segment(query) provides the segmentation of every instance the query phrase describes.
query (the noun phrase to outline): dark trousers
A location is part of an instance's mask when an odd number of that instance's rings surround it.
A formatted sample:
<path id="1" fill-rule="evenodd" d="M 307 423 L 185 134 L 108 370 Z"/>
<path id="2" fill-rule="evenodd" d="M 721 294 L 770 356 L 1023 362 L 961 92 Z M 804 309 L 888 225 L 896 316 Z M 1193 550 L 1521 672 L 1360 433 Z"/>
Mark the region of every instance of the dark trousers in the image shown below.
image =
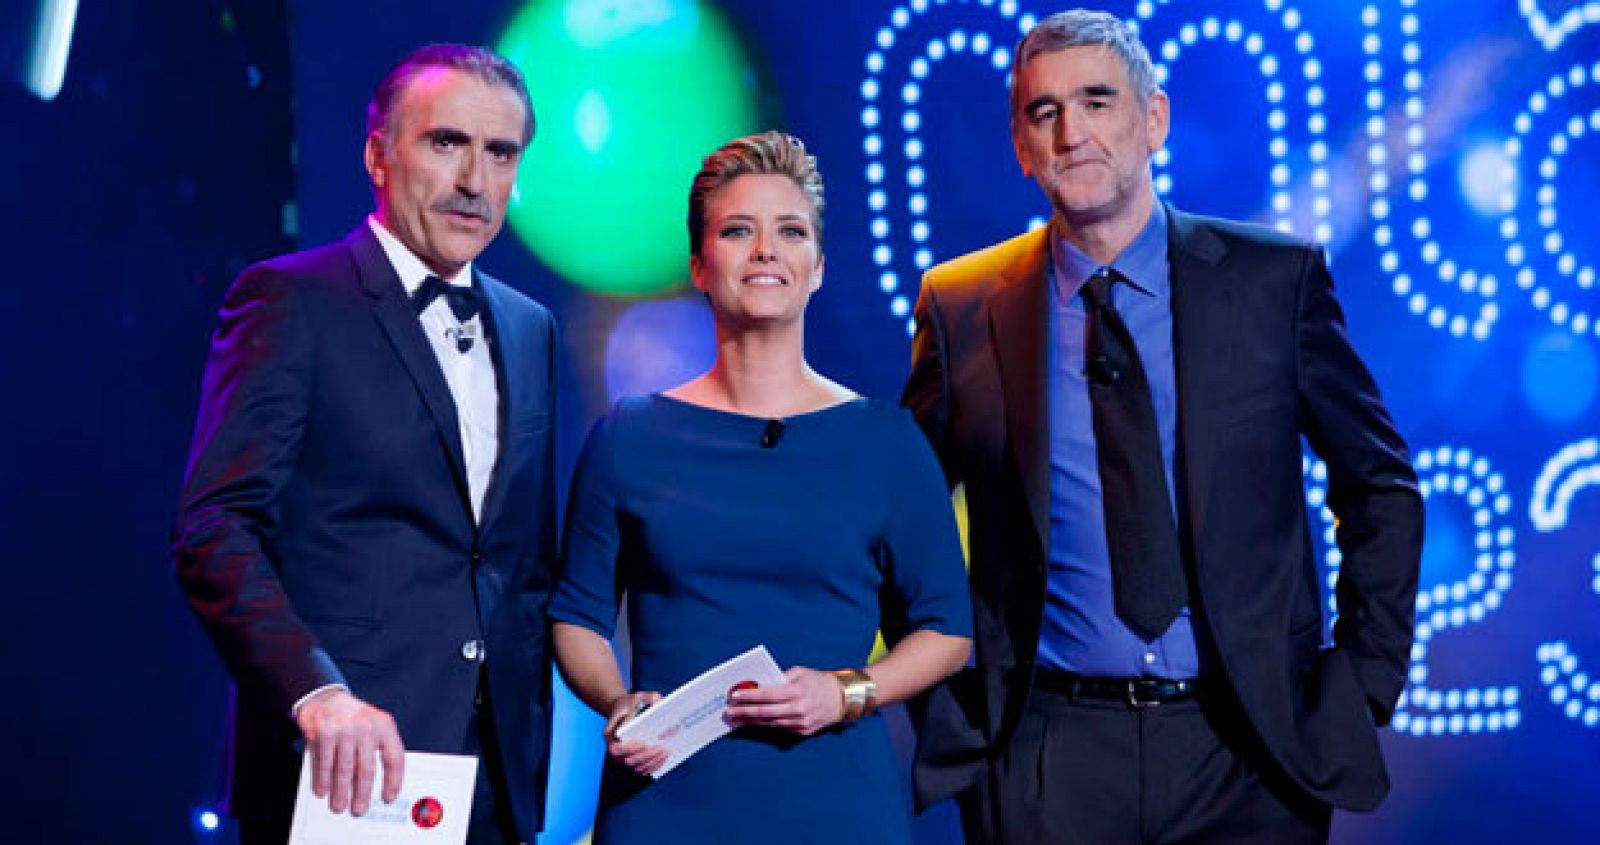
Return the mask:
<path id="1" fill-rule="evenodd" d="M 471 818 L 467 838 L 468 845 L 516 845 L 520 842 L 511 813 L 502 758 L 494 730 L 487 684 L 480 682 L 479 701 L 469 727 L 463 753 L 477 755 L 479 760 Z"/>
<path id="2" fill-rule="evenodd" d="M 969 845 L 1014 845 L 1084 843 L 1096 845 L 1194 843 L 1323 843 L 1327 840 L 1332 808 L 1302 792 L 1261 758 L 1247 725 L 1193 699 L 1147 707 L 1035 690 L 1008 745 L 983 785 L 963 798 L 962 815 Z"/>
<path id="3" fill-rule="evenodd" d="M 506 781 L 492 723 L 486 684 L 480 683 L 480 697 L 467 730 L 461 753 L 477 755 L 479 762 L 467 839 L 468 845 L 517 845 L 520 841 L 515 831 L 506 794 Z M 284 845 L 288 840 L 291 820 L 287 816 L 281 819 L 263 820 L 240 820 L 240 845 Z M 381 783 L 375 785 L 373 801 L 377 800 L 376 792 Z"/>

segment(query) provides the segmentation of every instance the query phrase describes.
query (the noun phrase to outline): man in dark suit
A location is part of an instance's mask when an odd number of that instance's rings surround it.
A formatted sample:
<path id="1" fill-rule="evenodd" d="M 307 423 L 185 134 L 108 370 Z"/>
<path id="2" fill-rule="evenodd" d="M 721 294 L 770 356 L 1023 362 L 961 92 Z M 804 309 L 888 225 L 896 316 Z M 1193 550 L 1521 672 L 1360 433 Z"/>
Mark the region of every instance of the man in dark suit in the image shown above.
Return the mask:
<path id="1" fill-rule="evenodd" d="M 936 447 L 951 485 L 965 485 L 977 661 L 925 701 L 915 777 L 921 806 L 959 792 L 969 841 L 1023 845 L 1035 842 L 1324 841 L 1333 808 L 1372 809 L 1389 789 L 1375 728 L 1386 723 L 1405 681 L 1422 536 L 1422 504 L 1406 450 L 1367 370 L 1349 343 L 1321 249 L 1263 228 L 1186 214 L 1155 200 L 1149 163 L 1168 133 L 1169 110 L 1145 49 L 1119 20 L 1079 9 L 1042 20 L 1014 52 L 1011 129 L 1018 161 L 1054 206 L 1050 226 L 933 268 L 925 277 L 917 306 L 913 369 L 903 397 Z M 1327 646 L 1302 481 L 1302 436 L 1325 461 L 1342 554 L 1333 642 Z"/>
<path id="2" fill-rule="evenodd" d="M 247 842 L 285 842 L 304 744 L 315 790 L 336 812 L 368 810 L 382 759 L 381 798 L 393 801 L 403 780 L 404 749 L 479 755 L 480 765 L 469 842 L 531 841 L 541 824 L 549 740 L 549 674 L 544 613 L 556 547 L 552 448 L 555 330 L 547 310 L 472 265 L 502 224 L 523 151 L 533 135 L 533 113 L 521 74 L 509 62 L 481 48 L 439 44 L 413 52 L 382 81 L 369 106 L 365 160 L 377 197 L 377 211 L 340 242 L 248 267 L 227 294 L 205 371 L 200 408 L 173 544 L 177 571 L 187 598 L 235 680 L 229 801 Z"/>

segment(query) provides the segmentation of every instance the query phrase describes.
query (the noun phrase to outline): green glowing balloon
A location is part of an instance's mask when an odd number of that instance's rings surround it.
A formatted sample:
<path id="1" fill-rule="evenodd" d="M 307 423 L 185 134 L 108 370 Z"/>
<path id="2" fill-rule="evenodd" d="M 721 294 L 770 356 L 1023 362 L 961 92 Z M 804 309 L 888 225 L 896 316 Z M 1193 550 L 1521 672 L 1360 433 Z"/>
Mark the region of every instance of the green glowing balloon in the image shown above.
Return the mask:
<path id="1" fill-rule="evenodd" d="M 545 263 L 573 283 L 595 292 L 623 296 L 657 294 L 687 280 L 686 196 L 702 157 L 730 138 L 758 131 L 757 78 L 739 40 L 719 9 L 696 0 L 532 0 L 515 17 L 497 48 L 526 74 L 538 124 L 536 137 L 524 159 L 508 217 L 512 231 Z"/>

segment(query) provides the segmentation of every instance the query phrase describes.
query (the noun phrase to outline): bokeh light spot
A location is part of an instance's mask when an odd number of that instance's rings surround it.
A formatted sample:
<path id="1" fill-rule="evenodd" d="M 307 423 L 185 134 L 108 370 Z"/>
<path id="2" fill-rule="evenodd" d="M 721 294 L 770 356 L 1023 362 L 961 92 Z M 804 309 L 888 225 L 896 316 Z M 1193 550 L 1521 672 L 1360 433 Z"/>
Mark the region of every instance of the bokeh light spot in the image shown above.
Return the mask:
<path id="1" fill-rule="evenodd" d="M 681 298 L 637 303 L 623 313 L 610 334 L 606 347 L 605 373 L 608 397 L 613 401 L 626 396 L 644 394 L 671 388 L 709 369 L 715 357 L 715 336 L 709 310 L 699 294 L 695 293 Z"/>
<path id="2" fill-rule="evenodd" d="M 593 91 L 588 91 L 580 99 L 576 113 L 575 133 L 583 148 L 592 153 L 598 153 L 610 136 L 611 125 L 609 112 L 603 99 Z"/>
<path id="3" fill-rule="evenodd" d="M 1546 421 L 1557 423 L 1573 422 L 1594 408 L 1599 368 L 1591 341 L 1563 331 L 1553 330 L 1545 333 L 1530 346 L 1523 360 L 1522 375 L 1523 391 L 1530 408 Z"/>
<path id="4" fill-rule="evenodd" d="M 714 6 L 694 0 L 536 0 L 525 5 L 506 30 L 497 49 L 525 70 L 539 129 L 522 165 L 516 198 L 508 216 L 511 231 L 558 275 L 587 290 L 618 296 L 652 295 L 684 284 L 687 242 L 682 221 L 689 182 L 703 157 L 728 139 L 761 130 L 756 86 L 760 75 L 724 14 Z"/>
<path id="5" fill-rule="evenodd" d="M 1458 184 L 1467 203 L 1479 214 L 1486 217 L 1495 217 L 1500 214 L 1503 198 L 1508 196 L 1515 197 L 1515 180 L 1508 180 L 1507 175 L 1513 173 L 1512 163 L 1505 154 L 1503 142 L 1484 142 L 1477 145 L 1461 159 L 1458 171 Z"/>

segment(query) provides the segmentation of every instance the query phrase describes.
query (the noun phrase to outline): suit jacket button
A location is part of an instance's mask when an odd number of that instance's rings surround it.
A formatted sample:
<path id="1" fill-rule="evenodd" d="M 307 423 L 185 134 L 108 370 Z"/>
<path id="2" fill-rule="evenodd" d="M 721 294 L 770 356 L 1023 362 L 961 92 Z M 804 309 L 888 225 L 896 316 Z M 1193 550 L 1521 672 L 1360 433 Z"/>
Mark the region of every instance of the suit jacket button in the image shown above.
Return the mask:
<path id="1" fill-rule="evenodd" d="M 464 641 L 461 647 L 461 655 L 463 659 L 472 662 L 480 661 L 483 650 L 480 641 L 475 639 Z"/>
<path id="2" fill-rule="evenodd" d="M 483 561 L 483 555 L 479 552 L 473 552 L 471 556 L 471 562 L 474 567 L 482 565 Z"/>

